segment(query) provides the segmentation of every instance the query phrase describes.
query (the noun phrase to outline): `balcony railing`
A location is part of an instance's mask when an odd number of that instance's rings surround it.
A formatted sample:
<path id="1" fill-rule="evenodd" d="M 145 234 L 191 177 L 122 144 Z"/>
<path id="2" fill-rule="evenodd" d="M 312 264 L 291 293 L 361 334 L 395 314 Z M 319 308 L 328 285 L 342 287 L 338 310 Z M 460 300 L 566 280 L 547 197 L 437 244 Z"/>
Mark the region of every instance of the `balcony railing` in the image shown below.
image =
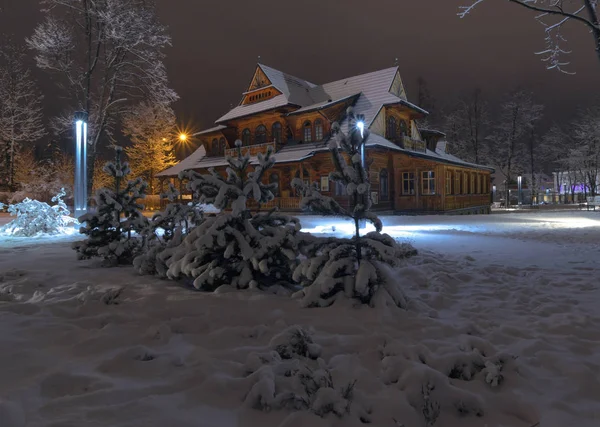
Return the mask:
<path id="1" fill-rule="evenodd" d="M 242 155 L 249 153 L 250 156 L 255 156 L 259 153 L 265 154 L 270 146 L 275 153 L 276 149 L 276 142 L 272 142 L 255 145 L 241 147 Z M 229 149 L 225 150 L 225 156 L 237 157 L 237 148 L 232 148 L 234 149 Z"/>
<path id="2" fill-rule="evenodd" d="M 422 152 L 426 152 L 426 144 L 424 141 L 416 140 L 412 138 L 405 136 L 403 138 L 403 145 L 405 149 L 413 151 Z"/>

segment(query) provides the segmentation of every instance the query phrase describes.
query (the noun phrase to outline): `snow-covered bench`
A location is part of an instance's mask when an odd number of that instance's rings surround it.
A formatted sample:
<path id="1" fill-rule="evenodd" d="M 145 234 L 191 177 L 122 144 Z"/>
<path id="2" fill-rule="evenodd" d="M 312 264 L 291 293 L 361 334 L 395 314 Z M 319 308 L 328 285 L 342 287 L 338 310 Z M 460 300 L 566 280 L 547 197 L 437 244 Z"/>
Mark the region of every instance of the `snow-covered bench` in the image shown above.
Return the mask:
<path id="1" fill-rule="evenodd" d="M 595 211 L 596 207 L 596 206 L 600 206 L 600 196 L 596 196 L 592 197 L 587 197 L 587 207 L 589 211 L 589 207 L 592 206 L 593 206 Z"/>

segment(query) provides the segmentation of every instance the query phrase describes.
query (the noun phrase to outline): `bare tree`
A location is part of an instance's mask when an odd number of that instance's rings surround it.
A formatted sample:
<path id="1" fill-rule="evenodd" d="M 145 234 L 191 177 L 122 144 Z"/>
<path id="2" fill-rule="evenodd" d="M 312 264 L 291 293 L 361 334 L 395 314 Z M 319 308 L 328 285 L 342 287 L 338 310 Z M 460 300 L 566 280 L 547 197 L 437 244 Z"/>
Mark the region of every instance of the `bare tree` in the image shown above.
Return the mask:
<path id="1" fill-rule="evenodd" d="M 133 176 L 143 178 L 149 184 L 150 194 L 155 194 L 156 180 L 156 173 L 174 165 L 176 161 L 173 151 L 174 151 L 175 114 L 171 108 L 155 104 L 141 103 L 129 112 L 125 117 L 123 123 L 123 133 L 132 140 L 133 145 L 125 149 L 131 165 Z"/>
<path id="2" fill-rule="evenodd" d="M 543 61 L 548 63 L 547 68 L 566 72 L 563 67 L 570 63 L 562 61 L 561 57 L 569 52 L 562 47 L 566 41 L 561 30 L 567 22 L 575 22 L 585 27 L 591 35 L 598 58 L 600 61 L 600 16 L 598 0 L 504 0 L 529 10 L 537 12 L 536 18 L 544 27 L 546 48 L 537 54 L 543 55 Z M 469 0 L 470 4 L 465 6 L 461 6 L 458 14 L 462 19 L 466 16 L 478 5 L 487 0 Z"/>
<path id="3" fill-rule="evenodd" d="M 150 0 L 40 0 L 44 7 L 45 19 L 27 40 L 28 46 L 36 52 L 36 60 L 38 67 L 61 77 L 59 83 L 71 100 L 71 108 L 53 122 L 56 131 L 62 132 L 71 130 L 73 113 L 78 109 L 89 114 L 88 185 L 89 191 L 94 180 L 95 160 L 102 140 L 111 140 L 114 129 L 126 108 L 143 100 L 167 106 L 177 99 L 175 92 L 169 89 L 163 51 L 171 44 L 166 29 L 157 19 L 154 2 Z"/>
<path id="4" fill-rule="evenodd" d="M 501 110 L 493 132 L 490 137 L 490 157 L 505 177 L 506 207 L 510 204 L 509 189 L 510 183 L 513 179 L 513 175 L 520 165 L 519 160 L 524 153 L 524 140 L 529 134 L 532 128 L 542 115 L 543 106 L 534 103 L 531 94 L 521 90 L 517 90 L 508 96 L 507 100 L 501 106 Z"/>
<path id="5" fill-rule="evenodd" d="M 453 148 L 452 153 L 465 160 L 479 164 L 486 160 L 486 139 L 489 123 L 489 116 L 487 103 L 483 100 L 481 91 L 478 87 L 468 96 L 461 99 L 458 104 L 451 109 L 452 111 L 446 116 L 445 131 Z"/>
<path id="6" fill-rule="evenodd" d="M 0 153 L 3 159 L 3 170 L 8 187 L 10 191 L 15 191 L 16 187 L 15 172 L 15 164 L 17 154 L 24 143 L 32 143 L 45 135 L 41 103 L 42 98 L 32 77 L 24 62 L 24 49 L 14 44 L 10 41 L 5 41 L 0 47 Z"/>
<path id="7" fill-rule="evenodd" d="M 580 117 L 573 122 L 573 138 L 575 142 L 572 155 L 580 166 L 583 181 L 590 192 L 591 197 L 598 194 L 598 178 L 600 175 L 600 107 L 595 107 L 584 111 L 580 115 Z"/>

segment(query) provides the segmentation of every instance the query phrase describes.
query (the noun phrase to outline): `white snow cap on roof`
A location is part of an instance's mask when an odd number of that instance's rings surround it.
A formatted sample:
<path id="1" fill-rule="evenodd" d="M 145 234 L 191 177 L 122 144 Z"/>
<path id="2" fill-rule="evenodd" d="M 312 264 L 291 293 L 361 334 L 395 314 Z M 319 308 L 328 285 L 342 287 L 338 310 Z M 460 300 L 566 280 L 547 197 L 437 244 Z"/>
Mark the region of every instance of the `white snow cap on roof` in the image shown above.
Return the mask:
<path id="1" fill-rule="evenodd" d="M 204 146 L 200 146 L 196 151 L 189 156 L 184 159 L 174 166 L 165 170 L 161 172 L 156 175 L 157 177 L 166 176 L 176 176 L 182 171 L 186 170 L 190 170 L 198 167 L 198 163 L 206 156 L 206 151 Z"/>

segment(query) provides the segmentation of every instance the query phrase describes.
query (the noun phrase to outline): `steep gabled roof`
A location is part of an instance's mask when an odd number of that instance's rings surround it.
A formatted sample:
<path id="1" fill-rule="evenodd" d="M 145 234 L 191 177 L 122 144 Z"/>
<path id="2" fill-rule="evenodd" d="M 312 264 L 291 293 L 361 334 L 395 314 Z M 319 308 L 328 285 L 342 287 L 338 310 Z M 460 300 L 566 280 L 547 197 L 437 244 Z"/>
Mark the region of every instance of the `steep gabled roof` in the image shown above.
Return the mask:
<path id="1" fill-rule="evenodd" d="M 189 156 L 182 160 L 176 165 L 161 172 L 156 175 L 157 177 L 166 176 L 178 176 L 181 171 L 190 170 L 198 167 L 198 163 L 206 156 L 206 150 L 202 144 L 196 151 Z"/>
<path id="2" fill-rule="evenodd" d="M 196 136 L 203 135 L 215 132 L 222 131 L 222 130 L 228 128 L 225 126 L 220 125 L 218 126 L 207 129 L 201 131 L 193 134 L 193 136 Z"/>
<path id="3" fill-rule="evenodd" d="M 286 97 L 289 103 L 300 106 L 305 106 L 314 103 L 315 101 L 310 94 L 312 89 L 316 87 L 316 85 L 307 81 L 269 67 L 262 64 L 258 64 L 267 77 L 275 88 L 282 92 Z"/>

